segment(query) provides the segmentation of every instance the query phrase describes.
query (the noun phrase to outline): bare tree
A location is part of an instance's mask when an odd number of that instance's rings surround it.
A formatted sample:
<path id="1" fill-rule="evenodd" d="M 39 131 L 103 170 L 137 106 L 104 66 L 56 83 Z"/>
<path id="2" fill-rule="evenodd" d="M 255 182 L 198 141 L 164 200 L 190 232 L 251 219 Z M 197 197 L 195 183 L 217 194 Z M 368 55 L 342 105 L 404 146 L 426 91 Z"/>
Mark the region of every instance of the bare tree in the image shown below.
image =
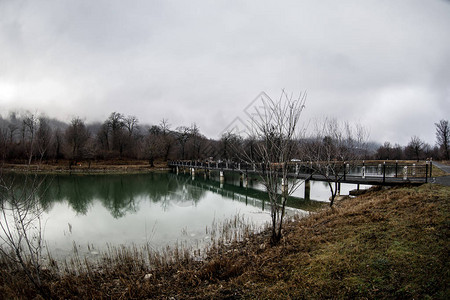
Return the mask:
<path id="1" fill-rule="evenodd" d="M 162 119 L 159 125 L 161 133 L 161 139 L 164 155 L 164 161 L 167 161 L 169 157 L 174 141 L 170 127 L 171 125 L 169 124 L 167 119 Z"/>
<path id="2" fill-rule="evenodd" d="M 26 116 L 23 121 L 23 140 L 25 144 L 25 137 L 28 137 L 28 147 L 26 147 L 26 148 L 28 152 L 28 165 L 30 165 L 34 154 L 34 147 L 35 137 L 37 122 L 38 121 L 35 115 L 33 114 L 29 114 L 31 115 Z"/>
<path id="3" fill-rule="evenodd" d="M 176 128 L 176 140 L 178 141 L 180 148 L 180 155 L 181 159 L 185 159 L 185 152 L 186 144 L 188 141 L 190 137 L 190 128 L 185 126 L 180 126 Z"/>
<path id="4" fill-rule="evenodd" d="M 62 156 L 63 136 L 63 133 L 62 133 L 60 128 L 57 128 L 54 132 L 53 142 L 53 146 L 54 156 L 57 162 Z"/>
<path id="5" fill-rule="evenodd" d="M 39 127 L 36 134 L 36 144 L 40 157 L 40 161 L 42 161 L 46 155 L 49 148 L 51 142 L 52 132 L 51 128 L 50 127 L 46 118 L 40 116 L 39 121 Z"/>
<path id="6" fill-rule="evenodd" d="M 65 136 L 67 144 L 70 148 L 70 154 L 72 160 L 77 160 L 82 158 L 83 154 L 84 147 L 90 136 L 90 134 L 83 121 L 78 117 L 72 118 L 71 125 L 65 130 Z"/>
<path id="7" fill-rule="evenodd" d="M 125 156 L 126 154 L 130 157 L 137 157 L 137 150 L 138 150 L 136 146 L 139 134 L 139 125 L 138 127 L 139 120 L 134 116 L 128 116 L 123 118 L 123 122 L 126 133 L 124 139 Z"/>
<path id="8" fill-rule="evenodd" d="M 17 119 L 17 115 L 15 112 L 11 112 L 9 118 L 10 121 L 8 126 L 9 130 L 9 143 L 12 144 L 15 140 L 16 132 L 19 130 L 20 126 L 20 122 L 18 118 Z"/>
<path id="9" fill-rule="evenodd" d="M 196 159 L 200 159 L 202 155 L 201 156 L 202 149 L 205 143 L 205 137 L 201 135 L 199 127 L 194 123 L 193 123 L 190 128 L 190 138 L 192 149 L 191 154 L 191 158 Z"/>
<path id="10" fill-rule="evenodd" d="M 405 150 L 405 152 L 409 154 L 410 158 L 412 155 L 418 161 L 419 161 L 423 151 L 425 143 L 418 137 L 417 136 L 413 136 L 407 146 Z"/>
<path id="11" fill-rule="evenodd" d="M 377 159 L 384 159 L 388 160 L 392 158 L 392 150 L 393 150 L 390 143 L 386 141 L 384 144 L 377 149 Z"/>
<path id="12" fill-rule="evenodd" d="M 330 206 L 332 206 L 339 191 L 340 182 L 345 176 L 352 164 L 359 160 L 364 153 L 365 145 L 368 135 L 365 129 L 361 126 L 352 127 L 349 123 L 340 123 L 334 119 L 326 119 L 325 121 L 316 125 L 314 136 L 308 139 L 302 147 L 302 157 L 308 162 L 307 166 L 311 169 L 313 175 L 318 174 L 324 177 L 328 184 L 331 195 Z"/>
<path id="13" fill-rule="evenodd" d="M 243 142 L 243 138 L 239 135 L 235 133 L 231 132 L 226 132 L 222 134 L 219 145 L 220 146 L 219 153 L 220 157 L 225 160 L 234 160 L 239 159 L 243 150 L 242 148 Z M 250 154 L 248 158 L 252 157 Z"/>
<path id="14" fill-rule="evenodd" d="M 440 120 L 439 123 L 435 123 L 436 129 L 436 133 L 437 143 L 443 153 L 443 155 L 444 159 L 448 160 L 450 159 L 449 152 L 450 136 L 450 132 L 449 121 L 447 120 Z"/>
<path id="15" fill-rule="evenodd" d="M 257 140 L 252 150 L 255 153 L 244 151 L 244 159 L 248 162 L 262 164 L 262 170 L 259 174 L 262 182 L 266 189 L 270 201 L 272 229 L 271 241 L 274 245 L 279 242 L 282 236 L 282 229 L 286 203 L 288 198 L 298 187 L 304 181 L 296 179 L 288 180 L 288 164 L 292 157 L 295 150 L 295 142 L 299 140 L 301 132 L 299 125 L 300 116 L 305 106 L 306 98 L 306 93 L 302 93 L 296 98 L 287 94 L 283 90 L 278 101 L 274 101 L 265 93 L 261 93 L 262 107 L 258 107 L 257 113 L 250 119 L 249 135 Z M 263 160 L 261 161 L 254 161 L 255 156 Z"/>
<path id="16" fill-rule="evenodd" d="M 128 116 L 125 118 L 123 118 L 124 127 L 127 129 L 128 134 L 131 138 L 138 128 L 138 126 L 139 120 L 134 116 Z"/>
<path id="17" fill-rule="evenodd" d="M 110 146 L 112 146 L 112 151 L 118 151 L 120 156 L 122 156 L 123 150 L 123 140 L 124 135 L 122 131 L 125 125 L 124 120 L 124 116 L 121 114 L 116 112 L 112 112 L 106 123 L 110 132 L 110 141 L 111 139 Z"/>
<path id="18" fill-rule="evenodd" d="M 14 179 L 6 183 L 3 176 L 0 176 L 0 227 L 1 231 L 0 238 L 1 243 L 0 248 L 1 254 L 11 262 L 13 267 L 18 266 L 22 269 L 26 276 L 43 296 L 48 298 L 49 294 L 42 284 L 42 251 L 43 243 L 41 217 L 43 211 L 39 202 L 38 193 L 43 181 L 39 181 L 36 176 L 27 176 L 24 181 L 19 185 L 14 183 Z"/>
<path id="19" fill-rule="evenodd" d="M 163 147 L 161 139 L 162 139 L 162 134 L 161 130 L 159 126 L 154 125 L 149 128 L 148 133 L 148 134 L 145 139 L 145 153 L 149 161 L 150 167 L 154 167 L 154 162 L 156 158 L 161 156 L 162 154 Z"/>

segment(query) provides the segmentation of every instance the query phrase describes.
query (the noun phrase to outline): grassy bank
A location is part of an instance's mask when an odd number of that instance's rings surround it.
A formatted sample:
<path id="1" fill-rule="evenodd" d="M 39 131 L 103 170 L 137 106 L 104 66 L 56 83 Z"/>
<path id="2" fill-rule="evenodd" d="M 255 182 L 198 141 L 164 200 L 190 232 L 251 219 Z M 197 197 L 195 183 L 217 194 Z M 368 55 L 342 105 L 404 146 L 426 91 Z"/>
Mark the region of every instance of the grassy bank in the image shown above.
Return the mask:
<path id="1" fill-rule="evenodd" d="M 212 249 L 207 260 L 197 261 L 184 253 L 171 253 L 172 260 L 156 255 L 152 257 L 154 266 L 150 268 L 139 249 L 124 249 L 107 257 L 95 270 L 88 266 L 75 271 L 69 266 L 63 276 L 50 268 L 44 272 L 44 285 L 56 298 L 127 298 L 224 299 L 246 299 L 333 298 L 387 298 L 444 299 L 449 297 L 449 214 L 450 188 L 434 185 L 419 186 L 373 191 L 354 199 L 343 200 L 332 209 L 328 208 L 307 218 L 291 222 L 286 225 L 284 238 L 278 246 L 272 247 L 267 243 L 269 239 L 267 233 L 250 236 L 242 242 Z M 0 269 L 0 294 L 5 298 L 32 298 L 37 294 L 17 270 L 11 271 L 4 264 Z"/>

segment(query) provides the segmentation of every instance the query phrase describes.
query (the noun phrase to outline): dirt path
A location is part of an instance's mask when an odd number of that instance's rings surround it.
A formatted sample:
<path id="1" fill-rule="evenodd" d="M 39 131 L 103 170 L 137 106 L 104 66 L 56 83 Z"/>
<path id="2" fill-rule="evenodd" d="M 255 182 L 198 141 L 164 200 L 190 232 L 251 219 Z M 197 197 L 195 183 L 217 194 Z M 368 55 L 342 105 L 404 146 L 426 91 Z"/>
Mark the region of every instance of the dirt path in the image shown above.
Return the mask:
<path id="1" fill-rule="evenodd" d="M 443 171 L 450 174 L 450 166 L 446 165 L 436 162 L 433 161 L 433 166 L 435 166 L 442 170 Z"/>
<path id="2" fill-rule="evenodd" d="M 442 176 L 434 178 L 432 182 L 435 183 L 447 186 L 450 186 L 450 176 L 448 175 L 446 176 Z M 433 166 L 435 166 L 437 167 L 448 174 L 450 174 L 450 166 L 442 164 L 437 162 L 433 162 Z"/>

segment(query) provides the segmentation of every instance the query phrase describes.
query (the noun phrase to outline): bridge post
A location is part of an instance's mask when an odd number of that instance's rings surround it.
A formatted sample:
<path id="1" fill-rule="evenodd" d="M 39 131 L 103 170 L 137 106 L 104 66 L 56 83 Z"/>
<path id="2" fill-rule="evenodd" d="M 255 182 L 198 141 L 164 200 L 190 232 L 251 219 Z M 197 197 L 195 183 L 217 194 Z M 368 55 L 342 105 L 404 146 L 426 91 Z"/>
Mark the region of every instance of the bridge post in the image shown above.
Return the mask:
<path id="1" fill-rule="evenodd" d="M 397 179 L 398 175 L 398 160 L 396 160 L 395 169 L 395 176 Z"/>
<path id="2" fill-rule="evenodd" d="M 346 165 L 344 161 L 343 170 L 344 174 L 343 175 L 344 180 L 346 180 Z"/>
<path id="3" fill-rule="evenodd" d="M 224 179 L 224 173 L 222 169 L 220 172 L 220 181 L 223 185 Z"/>
<path id="4" fill-rule="evenodd" d="M 311 184 L 310 180 L 306 180 L 305 183 L 304 199 L 306 200 L 310 200 L 310 196 Z"/>
<path id="5" fill-rule="evenodd" d="M 429 176 L 431 179 L 432 175 L 432 167 L 433 165 L 432 161 L 432 157 L 430 160 L 430 172 Z"/>
<path id="6" fill-rule="evenodd" d="M 362 178 L 365 179 L 366 175 L 366 168 L 363 162 L 362 171 Z"/>
<path id="7" fill-rule="evenodd" d="M 385 162 L 383 162 L 383 183 L 385 183 L 386 168 Z"/>
<path id="8" fill-rule="evenodd" d="M 403 171 L 403 180 L 407 180 L 408 167 L 406 166 L 404 166 Z"/>
<path id="9" fill-rule="evenodd" d="M 425 183 L 429 182 L 428 181 L 428 160 L 426 163 L 426 170 Z"/>
<path id="10" fill-rule="evenodd" d="M 176 173 L 178 176 L 179 172 L 179 168 L 180 167 L 176 166 Z"/>
<path id="11" fill-rule="evenodd" d="M 414 162 L 412 169 L 412 176 L 414 177 L 416 174 L 416 165 Z"/>
<path id="12" fill-rule="evenodd" d="M 299 167 L 297 163 L 295 167 L 295 172 L 298 177 L 299 171 Z"/>

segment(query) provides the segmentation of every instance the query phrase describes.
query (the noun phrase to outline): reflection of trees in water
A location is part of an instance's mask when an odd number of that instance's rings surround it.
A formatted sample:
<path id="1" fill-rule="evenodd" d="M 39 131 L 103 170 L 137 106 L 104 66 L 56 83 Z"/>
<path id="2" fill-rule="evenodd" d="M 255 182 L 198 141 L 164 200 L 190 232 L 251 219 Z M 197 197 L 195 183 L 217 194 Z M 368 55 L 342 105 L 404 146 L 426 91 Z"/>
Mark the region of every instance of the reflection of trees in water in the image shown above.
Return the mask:
<path id="1" fill-rule="evenodd" d="M 50 177 L 45 177 L 43 187 L 39 192 L 40 201 L 44 209 L 50 211 L 55 203 L 60 203 L 67 201 L 72 208 L 79 214 L 86 214 L 92 205 L 94 200 L 98 199 L 104 207 L 108 209 L 114 218 L 119 218 L 129 213 L 137 212 L 140 198 L 146 198 L 155 203 L 160 203 L 165 210 L 169 209 L 172 203 L 188 202 L 192 202 L 196 203 L 206 193 L 200 189 L 187 185 L 184 181 L 173 174 L 167 173 L 151 173 L 149 174 L 117 175 L 61 175 Z M 21 175 L 15 175 L 14 180 L 15 184 L 21 184 L 25 177 Z"/>

